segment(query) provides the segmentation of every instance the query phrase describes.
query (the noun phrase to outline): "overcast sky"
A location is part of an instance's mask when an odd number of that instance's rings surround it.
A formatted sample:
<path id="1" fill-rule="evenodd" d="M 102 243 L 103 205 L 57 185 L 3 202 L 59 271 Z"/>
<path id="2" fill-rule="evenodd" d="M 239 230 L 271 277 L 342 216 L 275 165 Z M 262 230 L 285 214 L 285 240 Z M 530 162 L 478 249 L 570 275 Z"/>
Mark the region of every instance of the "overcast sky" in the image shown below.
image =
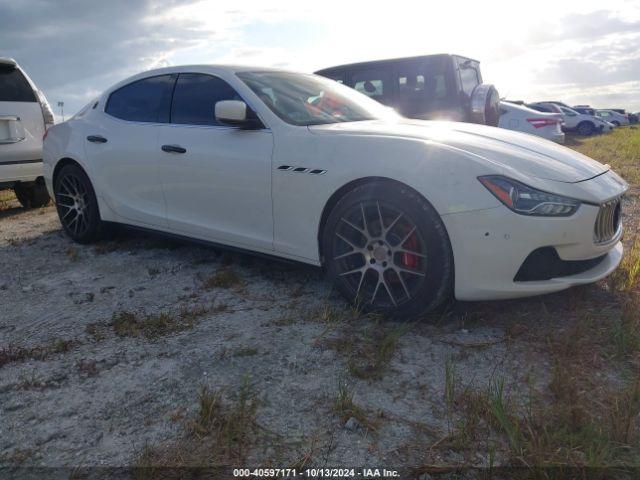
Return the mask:
<path id="1" fill-rule="evenodd" d="M 159 66 L 202 63 L 234 63 L 279 67 L 308 71 L 342 63 L 390 57 L 438 53 L 455 53 L 479 59 L 485 82 L 495 84 L 503 97 L 528 100 L 555 99 L 571 103 L 640 111 L 640 0 L 477 1 L 398 2 L 354 1 L 238 1 L 233 2 L 160 0 L 0 0 L 0 56 L 14 57 L 41 88 L 58 114 L 57 101 L 65 101 L 65 114 L 73 113 L 110 85 L 130 75 Z"/>

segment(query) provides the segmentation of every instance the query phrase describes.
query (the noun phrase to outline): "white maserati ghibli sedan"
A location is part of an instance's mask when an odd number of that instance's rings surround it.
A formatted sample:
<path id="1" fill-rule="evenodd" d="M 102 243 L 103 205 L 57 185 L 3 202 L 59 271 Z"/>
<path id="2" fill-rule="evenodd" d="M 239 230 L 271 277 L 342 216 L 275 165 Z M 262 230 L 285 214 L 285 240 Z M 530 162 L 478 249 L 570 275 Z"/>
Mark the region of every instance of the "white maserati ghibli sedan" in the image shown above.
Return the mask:
<path id="1" fill-rule="evenodd" d="M 138 74 L 112 87 L 68 121 L 49 128 L 44 144 L 45 180 L 65 232 L 74 240 L 82 243 L 96 240 L 112 222 L 322 266 L 339 291 L 361 307 L 399 316 L 423 313 L 436 307 L 453 295 L 460 300 L 504 299 L 552 292 L 602 279 L 617 267 L 622 257 L 621 197 L 629 187 L 610 167 L 547 140 L 509 130 L 463 123 L 409 120 L 348 87 L 319 76 L 260 68 L 203 65 L 165 68 Z"/>

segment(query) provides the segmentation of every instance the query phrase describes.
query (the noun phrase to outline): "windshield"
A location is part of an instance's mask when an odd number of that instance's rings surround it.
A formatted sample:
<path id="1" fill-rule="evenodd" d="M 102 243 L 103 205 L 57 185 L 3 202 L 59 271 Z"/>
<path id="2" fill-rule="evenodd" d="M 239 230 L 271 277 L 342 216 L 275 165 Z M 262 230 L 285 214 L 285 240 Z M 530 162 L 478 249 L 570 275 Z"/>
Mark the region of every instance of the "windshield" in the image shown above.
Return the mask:
<path id="1" fill-rule="evenodd" d="M 301 126 L 370 120 L 393 117 L 398 117 L 394 111 L 363 95 L 350 88 L 344 86 L 335 81 L 314 75 L 283 72 L 244 72 L 236 74 L 278 117 L 289 124 Z"/>

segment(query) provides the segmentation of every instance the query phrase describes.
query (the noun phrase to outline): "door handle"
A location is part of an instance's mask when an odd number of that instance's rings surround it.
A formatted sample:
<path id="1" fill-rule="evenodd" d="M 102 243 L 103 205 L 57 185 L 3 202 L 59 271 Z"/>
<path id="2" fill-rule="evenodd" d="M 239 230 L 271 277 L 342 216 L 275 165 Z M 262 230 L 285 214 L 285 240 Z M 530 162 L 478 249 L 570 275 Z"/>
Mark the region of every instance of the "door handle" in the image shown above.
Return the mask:
<path id="1" fill-rule="evenodd" d="M 161 149 L 165 152 L 172 153 L 186 153 L 187 151 L 186 149 L 180 146 L 176 145 L 162 145 Z"/>
<path id="2" fill-rule="evenodd" d="M 107 139 L 99 135 L 91 135 L 87 137 L 87 139 L 88 141 L 94 143 L 106 143 L 107 141 Z"/>

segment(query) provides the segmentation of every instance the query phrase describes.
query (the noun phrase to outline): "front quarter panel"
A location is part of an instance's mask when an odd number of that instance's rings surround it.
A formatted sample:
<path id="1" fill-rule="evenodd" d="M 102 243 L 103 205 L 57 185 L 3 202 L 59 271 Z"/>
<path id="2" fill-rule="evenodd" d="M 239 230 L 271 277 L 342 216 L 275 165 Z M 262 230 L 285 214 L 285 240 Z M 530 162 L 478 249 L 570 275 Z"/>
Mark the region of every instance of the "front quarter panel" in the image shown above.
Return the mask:
<path id="1" fill-rule="evenodd" d="M 416 190 L 429 201 L 440 215 L 498 207 L 498 201 L 477 181 L 477 176 L 496 173 L 497 169 L 479 156 L 432 141 L 388 136 L 347 134 L 314 134 L 304 127 L 298 127 L 276 136 L 273 166 L 274 246 L 279 253 L 300 258 L 311 263 L 319 264 L 318 233 L 323 210 L 333 194 L 350 182 L 365 178 L 383 178 L 398 181 Z M 312 170 L 319 169 L 327 172 L 322 174 L 278 169 L 282 166 L 299 167 Z"/>

